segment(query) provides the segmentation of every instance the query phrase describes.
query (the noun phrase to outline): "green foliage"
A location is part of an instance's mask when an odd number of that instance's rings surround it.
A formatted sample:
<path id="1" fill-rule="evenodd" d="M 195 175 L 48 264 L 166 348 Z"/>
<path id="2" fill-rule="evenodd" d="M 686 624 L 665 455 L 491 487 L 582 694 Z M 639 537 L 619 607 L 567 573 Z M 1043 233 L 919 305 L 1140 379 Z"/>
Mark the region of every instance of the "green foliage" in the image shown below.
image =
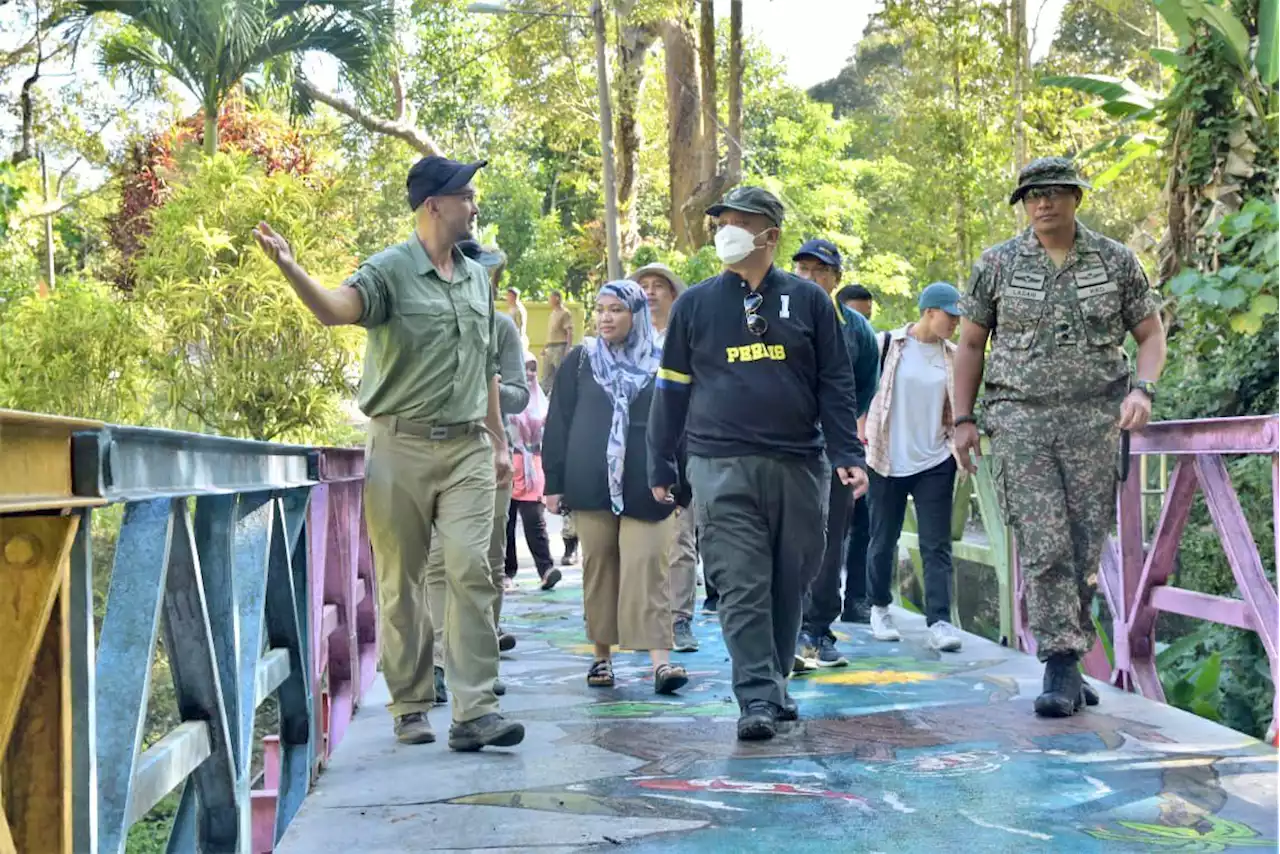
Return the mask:
<path id="1" fill-rule="evenodd" d="M 101 44 L 101 61 L 105 68 L 117 69 L 142 91 L 155 92 L 160 76 L 175 78 L 200 100 L 206 121 L 205 151 L 210 154 L 217 150 L 216 117 L 225 98 L 249 74 L 275 62 L 287 61 L 291 73 L 296 73 L 295 61 L 306 51 L 321 51 L 330 54 L 353 75 L 371 73 L 376 50 L 391 33 L 391 8 L 381 0 L 353 4 L 339 0 L 313 0 L 307 3 L 279 3 L 272 0 L 239 0 L 233 3 L 210 3 L 203 0 L 76 0 L 76 4 L 85 16 L 113 13 L 124 16 L 130 25 L 109 35 Z"/>
<path id="2" fill-rule="evenodd" d="M 15 181 L 15 168 L 10 162 L 0 162 L 0 239 L 7 238 L 10 226 L 10 218 L 17 209 L 19 203 L 25 193 L 25 187 Z"/>
<path id="3" fill-rule="evenodd" d="M 153 228 L 135 265 L 139 299 L 152 310 L 157 348 L 153 366 L 163 381 L 170 406 L 193 417 L 195 427 L 233 436 L 298 441 L 331 441 L 344 435 L 341 402 L 353 394 L 359 332 L 349 328 L 325 329 L 309 314 L 252 240 L 251 228 L 264 219 L 290 240 L 299 262 L 320 280 L 334 285 L 356 266 L 349 240 L 349 223 L 334 215 L 342 187 L 309 185 L 304 179 L 282 172 L 267 177 L 256 162 L 241 155 L 220 154 L 200 161 L 153 217 Z"/>
<path id="4" fill-rule="evenodd" d="M 1208 273 L 1189 266 L 1167 283 L 1170 292 L 1183 298 L 1220 309 L 1227 316 L 1234 331 L 1249 334 L 1259 333 L 1265 321 L 1277 314 L 1277 279 L 1280 274 L 1280 249 L 1276 232 L 1280 225 L 1276 203 L 1254 197 L 1238 211 L 1222 218 L 1214 230 L 1220 241 L 1217 247 L 1220 266 Z"/>
<path id="5" fill-rule="evenodd" d="M 17 302 L 0 320 L 0 407 L 100 419 L 114 422 L 144 423 L 154 385 L 146 366 L 150 345 L 140 310 L 107 284 L 73 281 L 62 282 L 49 298 L 42 298 L 32 292 Z"/>

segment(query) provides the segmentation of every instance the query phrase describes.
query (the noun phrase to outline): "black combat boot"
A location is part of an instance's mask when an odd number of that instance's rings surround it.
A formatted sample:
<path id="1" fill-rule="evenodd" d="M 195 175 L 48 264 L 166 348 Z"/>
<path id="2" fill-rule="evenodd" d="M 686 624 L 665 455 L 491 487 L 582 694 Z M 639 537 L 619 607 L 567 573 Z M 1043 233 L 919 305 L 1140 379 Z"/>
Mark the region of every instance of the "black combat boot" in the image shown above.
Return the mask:
<path id="1" fill-rule="evenodd" d="M 573 537 L 563 537 L 564 549 L 564 554 L 561 560 L 561 566 L 570 566 L 574 564 L 579 541 L 577 536 Z"/>
<path id="2" fill-rule="evenodd" d="M 1068 717 L 1080 710 L 1084 704 L 1083 680 L 1078 667 L 1078 657 L 1073 653 L 1059 653 L 1051 656 L 1046 663 L 1043 680 L 1043 693 L 1035 699 L 1034 707 L 1036 714 L 1046 717 Z"/>

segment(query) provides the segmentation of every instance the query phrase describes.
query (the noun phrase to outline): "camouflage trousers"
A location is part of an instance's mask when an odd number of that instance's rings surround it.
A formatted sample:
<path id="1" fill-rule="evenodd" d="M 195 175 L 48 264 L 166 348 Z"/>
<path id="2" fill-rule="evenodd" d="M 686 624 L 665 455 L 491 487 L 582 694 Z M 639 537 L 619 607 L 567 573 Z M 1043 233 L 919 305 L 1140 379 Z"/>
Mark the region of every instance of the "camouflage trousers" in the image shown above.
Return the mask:
<path id="1" fill-rule="evenodd" d="M 1109 401 L 1068 406 L 1040 407 L 1002 403 L 989 406 L 984 423 L 991 438 L 993 474 L 1005 516 L 1015 535 L 1024 585 L 1028 624 L 1037 644 L 1037 655 L 1042 662 L 1055 653 L 1073 652 L 1083 656 L 1096 642 L 1091 611 L 1103 546 L 1115 527 L 1119 407 Z"/>

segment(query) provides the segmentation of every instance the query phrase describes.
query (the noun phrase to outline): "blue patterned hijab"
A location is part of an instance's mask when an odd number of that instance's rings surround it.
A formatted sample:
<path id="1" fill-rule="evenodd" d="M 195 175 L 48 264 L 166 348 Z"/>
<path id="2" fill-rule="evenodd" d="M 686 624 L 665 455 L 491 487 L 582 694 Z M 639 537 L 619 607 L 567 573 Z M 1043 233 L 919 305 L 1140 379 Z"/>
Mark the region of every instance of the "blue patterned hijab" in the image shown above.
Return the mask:
<path id="1" fill-rule="evenodd" d="M 608 480 L 612 509 L 615 515 L 621 515 L 623 508 L 623 475 L 630 406 L 643 389 L 654 379 L 660 365 L 661 350 L 657 345 L 645 294 L 637 284 L 627 279 L 607 282 L 597 294 L 597 299 L 606 295 L 618 298 L 629 308 L 633 325 L 626 339 L 618 345 L 609 345 L 602 338 L 584 337 L 583 347 L 589 359 L 594 379 L 611 399 L 613 411 L 606 453 Z"/>

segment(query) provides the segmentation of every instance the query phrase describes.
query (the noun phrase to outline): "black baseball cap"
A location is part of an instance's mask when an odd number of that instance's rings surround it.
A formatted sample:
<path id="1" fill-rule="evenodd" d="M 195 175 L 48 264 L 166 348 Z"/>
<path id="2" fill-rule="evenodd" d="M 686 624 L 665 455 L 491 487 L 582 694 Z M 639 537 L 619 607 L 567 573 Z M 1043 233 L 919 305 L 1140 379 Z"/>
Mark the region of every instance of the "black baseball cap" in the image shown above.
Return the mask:
<path id="1" fill-rule="evenodd" d="M 796 262 L 802 257 L 813 257 L 821 263 L 838 271 L 842 269 L 842 259 L 838 248 L 830 241 L 823 239 L 812 239 L 805 242 L 791 259 Z"/>
<path id="2" fill-rule="evenodd" d="M 785 213 L 784 205 L 773 194 L 761 187 L 745 186 L 733 189 L 724 196 L 721 201 L 706 209 L 705 214 L 715 218 L 726 210 L 735 210 L 746 213 L 763 215 L 768 218 L 778 227 L 782 225 Z"/>
<path id="3" fill-rule="evenodd" d="M 479 242 L 473 239 L 468 239 L 456 244 L 457 248 L 467 257 L 476 261 L 486 268 L 492 268 L 500 265 L 506 260 L 500 252 L 486 250 Z"/>
<path id="4" fill-rule="evenodd" d="M 456 192 L 467 184 L 478 170 L 487 164 L 486 159 L 466 164 L 440 156 L 428 156 L 417 161 L 409 171 L 406 182 L 407 196 L 411 210 L 416 210 L 428 197 L 444 195 Z"/>

